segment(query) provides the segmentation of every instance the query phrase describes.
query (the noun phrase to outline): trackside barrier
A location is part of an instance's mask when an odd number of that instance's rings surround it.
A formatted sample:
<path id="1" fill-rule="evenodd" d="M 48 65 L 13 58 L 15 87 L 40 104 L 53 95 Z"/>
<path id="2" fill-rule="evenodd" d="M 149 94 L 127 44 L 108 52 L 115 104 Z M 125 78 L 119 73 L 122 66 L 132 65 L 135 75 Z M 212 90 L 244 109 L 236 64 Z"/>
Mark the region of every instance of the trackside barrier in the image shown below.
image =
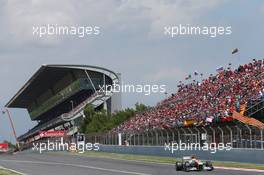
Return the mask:
<path id="1" fill-rule="evenodd" d="M 147 155 L 155 156 L 170 157 L 175 157 L 179 158 L 185 156 L 195 155 L 201 159 L 203 160 L 222 161 L 241 162 L 245 163 L 264 164 L 264 152 L 263 150 L 249 149 L 232 149 L 228 151 L 227 150 L 223 151 L 218 151 L 214 154 L 209 151 L 196 150 L 182 151 L 177 151 L 173 153 L 167 150 L 165 151 L 164 147 L 162 146 L 122 146 L 104 145 L 100 145 L 100 151 L 103 152 L 119 153 L 126 154 Z"/>

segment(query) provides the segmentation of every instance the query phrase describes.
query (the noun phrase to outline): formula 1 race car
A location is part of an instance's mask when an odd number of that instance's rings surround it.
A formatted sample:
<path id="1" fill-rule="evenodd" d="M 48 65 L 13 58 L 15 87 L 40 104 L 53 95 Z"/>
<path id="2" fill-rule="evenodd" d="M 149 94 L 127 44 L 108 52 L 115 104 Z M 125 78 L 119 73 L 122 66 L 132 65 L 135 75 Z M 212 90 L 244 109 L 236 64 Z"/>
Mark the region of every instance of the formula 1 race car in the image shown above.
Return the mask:
<path id="1" fill-rule="evenodd" d="M 176 169 L 176 171 L 187 171 L 185 172 L 194 171 L 201 171 L 203 170 L 212 171 L 214 168 L 211 162 L 210 161 L 206 161 L 204 162 L 200 160 L 199 160 L 194 156 L 187 156 L 182 158 L 182 161 L 177 161 L 175 165 Z"/>

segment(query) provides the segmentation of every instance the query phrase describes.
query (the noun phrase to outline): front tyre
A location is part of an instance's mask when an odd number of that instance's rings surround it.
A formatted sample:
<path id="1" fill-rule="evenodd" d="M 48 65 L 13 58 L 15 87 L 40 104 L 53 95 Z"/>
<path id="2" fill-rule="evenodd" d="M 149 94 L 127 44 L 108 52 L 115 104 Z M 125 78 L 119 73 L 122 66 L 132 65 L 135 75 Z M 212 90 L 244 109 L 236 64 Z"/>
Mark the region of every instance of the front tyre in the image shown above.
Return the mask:
<path id="1" fill-rule="evenodd" d="M 207 167 L 207 171 L 213 171 L 214 169 L 214 168 L 211 162 L 210 161 L 206 161 L 205 166 Z"/>

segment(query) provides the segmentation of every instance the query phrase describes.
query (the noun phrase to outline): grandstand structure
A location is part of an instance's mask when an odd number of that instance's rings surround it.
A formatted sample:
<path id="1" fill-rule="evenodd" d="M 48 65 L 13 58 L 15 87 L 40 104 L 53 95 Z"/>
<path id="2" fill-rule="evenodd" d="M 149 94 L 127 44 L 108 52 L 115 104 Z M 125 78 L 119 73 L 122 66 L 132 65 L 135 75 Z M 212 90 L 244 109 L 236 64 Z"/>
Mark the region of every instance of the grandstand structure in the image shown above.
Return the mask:
<path id="1" fill-rule="evenodd" d="M 120 83 L 120 75 L 110 70 L 101 67 L 82 65 L 42 65 L 39 69 L 13 97 L 5 106 L 9 108 L 24 108 L 28 110 L 31 120 L 39 122 L 36 126 L 18 138 L 19 142 L 29 143 L 40 139 L 39 131 L 65 131 L 67 135 L 73 135 L 78 132 L 78 127 L 84 115 L 84 109 L 87 104 L 91 105 L 96 109 L 104 109 L 109 113 L 121 110 L 121 93 L 119 92 L 107 91 L 107 94 L 105 88 Z"/>

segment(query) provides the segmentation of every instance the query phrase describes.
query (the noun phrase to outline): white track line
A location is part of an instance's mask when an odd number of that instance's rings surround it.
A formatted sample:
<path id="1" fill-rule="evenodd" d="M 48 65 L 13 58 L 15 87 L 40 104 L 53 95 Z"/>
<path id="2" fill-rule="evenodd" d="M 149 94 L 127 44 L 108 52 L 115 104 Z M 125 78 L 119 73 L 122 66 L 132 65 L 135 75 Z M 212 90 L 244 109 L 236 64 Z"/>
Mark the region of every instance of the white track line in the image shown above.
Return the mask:
<path id="1" fill-rule="evenodd" d="M 11 169 L 1 166 L 0 165 L 0 169 L 6 170 L 20 175 L 27 175 L 23 173 L 15 170 Z"/>
<path id="2" fill-rule="evenodd" d="M 1 161 L 8 162 L 23 163 L 38 164 L 51 165 L 55 165 L 70 166 L 82 168 L 92 169 L 97 170 L 105 171 L 117 173 L 127 174 L 140 175 L 150 175 L 152 174 L 138 173 L 140 172 L 126 171 L 114 169 L 100 168 L 102 167 L 89 166 L 77 164 L 71 164 L 63 163 L 53 162 L 37 161 L 31 161 L 15 160 L 0 160 Z"/>
<path id="3" fill-rule="evenodd" d="M 104 157 L 100 157 L 88 156 L 87 157 L 98 158 L 102 158 L 116 160 L 120 160 L 130 162 L 134 162 L 141 163 L 150 164 L 165 165 L 170 165 L 174 166 L 174 164 L 170 163 L 154 162 L 155 161 L 151 162 L 150 162 L 142 160 L 134 160 L 122 159 L 116 158 Z M 225 167 L 215 166 L 213 167 L 217 169 L 230 170 L 239 171 L 254 172 L 262 172 L 260 173 L 264 172 L 264 170 L 253 169 L 241 168 Z M 79 155 L 75 155 L 73 156 L 77 156 Z M 85 157 L 87 156 L 85 156 L 83 156 Z"/>
<path id="4" fill-rule="evenodd" d="M 117 158 L 103 157 L 88 156 L 86 157 L 100 158 L 105 159 L 120 160 L 129 162 L 133 162 L 142 163 L 149 164 L 166 165 L 170 165 L 174 166 L 174 164 L 173 163 L 157 162 L 150 162 L 142 160 L 135 160 L 121 159 Z M 218 169 L 227 170 L 240 171 L 251 172 L 255 172 L 264 173 L 264 170 L 253 169 L 247 168 L 238 168 L 226 167 L 214 166 L 214 168 Z M 75 155 L 73 156 L 77 156 L 79 155 Z"/>
<path id="5" fill-rule="evenodd" d="M 239 168 L 225 167 L 215 167 L 216 169 L 231 170 L 240 171 L 253 172 L 257 172 L 264 173 L 264 170 L 252 169 L 243 168 Z"/>

